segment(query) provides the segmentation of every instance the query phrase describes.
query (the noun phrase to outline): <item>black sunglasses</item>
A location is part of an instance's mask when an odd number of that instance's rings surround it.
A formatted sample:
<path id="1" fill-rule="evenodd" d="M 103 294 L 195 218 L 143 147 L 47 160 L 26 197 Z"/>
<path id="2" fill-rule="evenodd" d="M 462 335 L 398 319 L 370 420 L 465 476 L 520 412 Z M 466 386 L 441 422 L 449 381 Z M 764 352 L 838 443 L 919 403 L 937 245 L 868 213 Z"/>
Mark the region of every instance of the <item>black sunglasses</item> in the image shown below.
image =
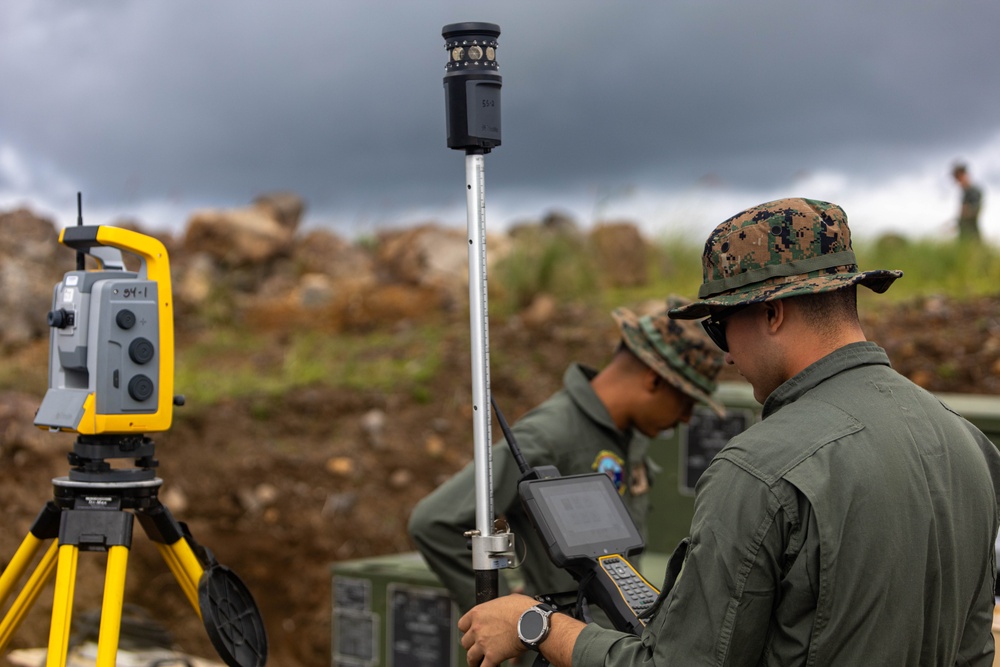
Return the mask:
<path id="1" fill-rule="evenodd" d="M 700 322 L 705 331 L 715 344 L 724 352 L 729 352 L 725 329 L 725 320 L 735 314 L 753 304 L 744 304 L 723 309 Z"/>

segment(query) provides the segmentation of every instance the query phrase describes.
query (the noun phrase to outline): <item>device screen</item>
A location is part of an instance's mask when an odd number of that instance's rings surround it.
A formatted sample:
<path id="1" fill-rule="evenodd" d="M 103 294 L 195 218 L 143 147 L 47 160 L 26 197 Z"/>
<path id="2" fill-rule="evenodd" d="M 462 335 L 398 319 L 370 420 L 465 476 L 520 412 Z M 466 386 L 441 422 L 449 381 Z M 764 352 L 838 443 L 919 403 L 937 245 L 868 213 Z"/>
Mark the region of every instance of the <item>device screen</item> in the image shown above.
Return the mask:
<path id="1" fill-rule="evenodd" d="M 529 481 L 522 483 L 521 493 L 526 502 L 535 510 L 535 519 L 545 527 L 539 526 L 556 548 L 555 550 L 562 559 L 592 558 L 613 553 L 624 554 L 641 547 L 643 541 L 621 498 L 610 479 L 602 473 L 590 474 Z"/>

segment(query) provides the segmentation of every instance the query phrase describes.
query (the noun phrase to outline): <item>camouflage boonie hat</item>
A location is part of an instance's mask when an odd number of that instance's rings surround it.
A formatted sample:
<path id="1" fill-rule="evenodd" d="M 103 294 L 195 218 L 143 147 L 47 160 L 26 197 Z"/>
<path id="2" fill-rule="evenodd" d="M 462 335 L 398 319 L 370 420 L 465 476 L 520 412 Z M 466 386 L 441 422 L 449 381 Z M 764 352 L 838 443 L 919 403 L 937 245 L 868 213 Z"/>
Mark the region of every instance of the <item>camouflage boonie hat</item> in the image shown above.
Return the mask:
<path id="1" fill-rule="evenodd" d="M 830 291 L 861 283 L 877 293 L 884 293 L 894 281 L 903 275 L 901 271 L 880 270 L 860 272 L 853 252 L 847 218 L 842 208 L 829 202 L 799 198 L 790 198 L 764 203 L 737 214 L 719 225 L 707 239 L 703 255 L 703 283 L 699 291 L 700 301 L 669 311 L 670 318 L 691 319 L 706 317 L 715 309 Z"/>
<path id="2" fill-rule="evenodd" d="M 673 321 L 667 315 L 667 311 L 691 302 L 674 296 L 667 299 L 667 308 L 650 315 L 640 317 L 626 308 L 617 308 L 611 313 L 618 326 L 625 345 L 644 363 L 656 372 L 674 387 L 692 398 L 709 406 L 720 416 L 724 416 L 725 408 L 711 397 L 717 386 L 716 379 L 725 357 L 697 323 Z"/>

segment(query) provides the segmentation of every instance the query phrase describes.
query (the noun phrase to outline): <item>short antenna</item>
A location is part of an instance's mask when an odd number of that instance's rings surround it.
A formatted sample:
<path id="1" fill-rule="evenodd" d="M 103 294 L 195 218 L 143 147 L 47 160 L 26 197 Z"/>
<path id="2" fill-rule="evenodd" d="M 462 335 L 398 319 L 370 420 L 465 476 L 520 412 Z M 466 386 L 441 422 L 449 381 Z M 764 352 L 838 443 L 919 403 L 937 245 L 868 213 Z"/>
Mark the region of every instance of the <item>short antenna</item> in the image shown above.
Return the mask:
<path id="1" fill-rule="evenodd" d="M 85 253 L 81 250 L 76 251 L 76 269 L 82 272 L 85 268 Z M 77 195 L 78 213 L 77 226 L 83 226 L 82 205 L 82 192 L 78 191 Z"/>

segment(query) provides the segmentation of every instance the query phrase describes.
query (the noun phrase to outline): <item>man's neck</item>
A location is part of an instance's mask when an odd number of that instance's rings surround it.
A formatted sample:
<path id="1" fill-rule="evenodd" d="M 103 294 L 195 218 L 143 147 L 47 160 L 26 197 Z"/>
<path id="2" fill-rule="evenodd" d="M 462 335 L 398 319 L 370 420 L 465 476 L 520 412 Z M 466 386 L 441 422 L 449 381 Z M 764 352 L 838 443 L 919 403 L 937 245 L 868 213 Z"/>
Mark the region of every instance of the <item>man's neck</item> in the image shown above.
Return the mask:
<path id="1" fill-rule="evenodd" d="M 860 326 L 849 326 L 837 335 L 831 336 L 820 335 L 815 333 L 797 338 L 794 345 L 790 349 L 787 358 L 788 363 L 786 380 L 793 377 L 806 368 L 837 350 L 849 344 L 867 341 L 866 337 Z"/>

